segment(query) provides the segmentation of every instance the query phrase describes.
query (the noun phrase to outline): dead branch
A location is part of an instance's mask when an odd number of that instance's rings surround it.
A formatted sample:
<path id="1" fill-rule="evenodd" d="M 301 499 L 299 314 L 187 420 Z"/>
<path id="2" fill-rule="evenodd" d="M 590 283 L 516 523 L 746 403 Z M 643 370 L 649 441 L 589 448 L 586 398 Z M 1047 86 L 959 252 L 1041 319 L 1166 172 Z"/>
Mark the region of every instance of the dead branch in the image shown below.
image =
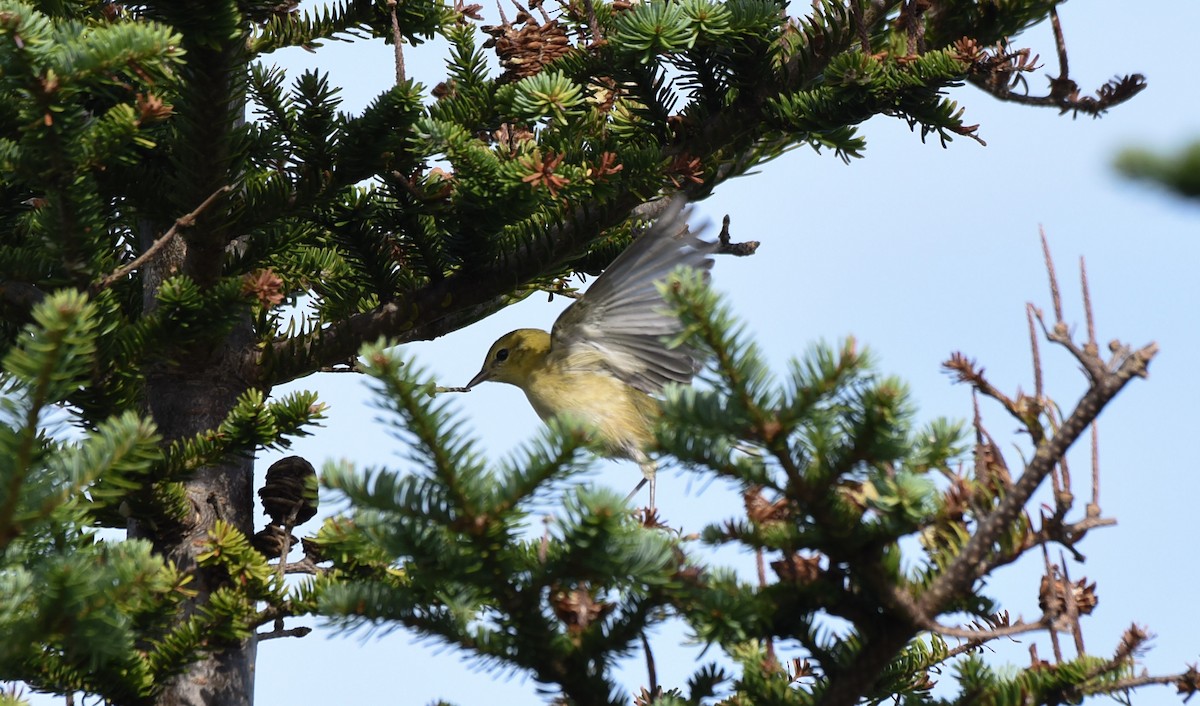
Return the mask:
<path id="1" fill-rule="evenodd" d="M 177 218 L 169 230 L 156 240 L 140 255 L 133 260 L 93 284 L 89 290 L 94 294 L 111 286 L 142 266 L 152 258 L 175 237 L 182 229 L 193 226 L 197 218 L 217 200 L 224 195 L 232 191 L 232 186 L 222 186 L 205 199 L 202 203 L 189 213 Z"/>

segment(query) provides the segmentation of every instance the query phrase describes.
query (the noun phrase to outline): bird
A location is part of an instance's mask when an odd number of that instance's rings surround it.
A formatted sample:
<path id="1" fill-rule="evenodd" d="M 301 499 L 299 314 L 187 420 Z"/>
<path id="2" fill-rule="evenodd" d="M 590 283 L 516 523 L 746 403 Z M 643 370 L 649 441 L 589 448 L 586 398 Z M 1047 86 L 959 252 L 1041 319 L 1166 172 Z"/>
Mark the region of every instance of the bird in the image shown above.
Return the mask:
<path id="1" fill-rule="evenodd" d="M 525 327 L 502 335 L 490 348 L 479 373 L 465 386 L 468 390 L 486 381 L 508 383 L 521 389 L 541 419 L 569 418 L 595 431 L 604 456 L 633 460 L 644 476 L 626 499 L 628 503 L 648 482 L 650 510 L 655 509 L 656 465 L 649 455 L 655 444 L 654 427 L 662 411 L 657 396 L 668 383 L 690 384 L 699 367 L 695 352 L 685 346 L 668 347 L 666 340 L 682 332 L 682 323 L 670 311 L 658 287 L 678 266 L 693 269 L 708 281 L 718 243 L 700 238 L 704 228 L 690 233 L 686 222 L 690 211 L 683 196 L 672 197 L 651 226 L 623 251 L 580 297 L 559 315 L 550 331 Z"/>

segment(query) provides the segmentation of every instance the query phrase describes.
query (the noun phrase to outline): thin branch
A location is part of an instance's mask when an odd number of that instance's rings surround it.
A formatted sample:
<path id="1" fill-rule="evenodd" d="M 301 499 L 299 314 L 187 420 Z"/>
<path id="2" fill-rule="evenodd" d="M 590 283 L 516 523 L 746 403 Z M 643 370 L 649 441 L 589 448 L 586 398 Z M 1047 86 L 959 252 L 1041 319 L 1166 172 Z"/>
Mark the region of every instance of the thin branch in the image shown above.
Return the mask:
<path id="1" fill-rule="evenodd" d="M 1052 300 L 1055 314 L 1055 319 L 1056 325 L 1064 321 L 1062 302 L 1053 261 L 1048 245 L 1044 229 L 1040 224 L 1039 231 L 1043 252 L 1045 265 L 1048 273 Z M 1040 314 L 1037 318 L 1041 319 Z"/>
<path id="2" fill-rule="evenodd" d="M 389 8 L 391 23 L 392 35 L 394 46 L 395 76 L 397 85 L 403 84 L 406 79 L 405 62 L 403 52 L 403 36 L 400 29 L 397 10 L 397 0 L 388 0 L 387 4 Z"/>
<path id="3" fill-rule="evenodd" d="M 1044 320 L 1038 315 L 1038 321 L 1047 339 L 1064 347 L 1076 358 L 1093 384 L 1107 376 L 1107 368 L 1098 355 L 1093 354 L 1089 355 L 1085 349 L 1077 345 L 1071 338 L 1067 325 L 1061 321 L 1055 324 L 1053 329 L 1047 328 Z"/>
<path id="4" fill-rule="evenodd" d="M 922 614 L 935 616 L 950 598 L 967 590 L 979 578 L 978 567 L 1007 527 L 1017 518 L 1032 495 L 1073 443 L 1078 439 L 1106 405 L 1135 377 L 1143 377 L 1159 347 L 1152 343 L 1131 354 L 1118 368 L 1093 384 L 1058 430 L 1041 444 L 1021 475 L 991 514 L 981 520 L 976 531 L 959 555 L 922 595 L 919 604 Z"/>
<path id="5" fill-rule="evenodd" d="M 256 639 L 260 642 L 266 640 L 288 637 L 294 637 L 301 638 L 306 636 L 312 632 L 312 628 L 307 626 L 300 626 L 288 629 L 275 629 L 269 632 L 256 634 Z"/>
<path id="6" fill-rule="evenodd" d="M 370 311 L 354 315 L 303 335 L 277 339 L 263 350 L 254 352 L 250 364 L 264 365 L 269 384 L 280 384 L 337 364 L 356 354 L 362 342 L 387 337 L 399 344 L 419 340 L 429 340 L 489 316 L 512 302 L 512 293 L 516 287 L 553 268 L 562 266 L 575 257 L 601 232 L 620 223 L 631 216 L 651 220 L 667 208 L 668 200 L 662 199 L 644 203 L 636 194 L 625 194 L 611 202 L 583 202 L 536 240 L 523 244 L 501 255 L 489 265 L 456 273 L 379 305 Z"/>
<path id="7" fill-rule="evenodd" d="M 1178 685 L 1180 681 L 1186 678 L 1186 673 L 1171 675 L 1142 675 L 1112 682 L 1106 682 L 1093 685 L 1083 685 L 1076 687 L 1080 693 L 1085 695 L 1100 694 L 1115 694 L 1126 690 L 1148 685 Z"/>
<path id="8" fill-rule="evenodd" d="M 281 563 L 282 573 L 289 574 L 301 574 L 316 575 L 324 572 L 310 559 L 306 558 L 299 561 L 286 563 Z"/>
<path id="9" fill-rule="evenodd" d="M 1094 354 L 1098 353 L 1099 349 L 1095 331 L 1095 323 L 1093 310 L 1090 297 L 1085 259 L 1081 255 L 1080 262 L 1080 269 L 1082 293 L 1088 337 L 1085 346 L 1085 350 Z"/>
<path id="10" fill-rule="evenodd" d="M 1094 422 L 1091 426 L 1091 460 L 1092 482 L 1092 499 L 1086 510 L 1088 518 L 1098 517 L 1100 513 L 1100 479 L 1099 464 L 1098 441 L 1098 422 Z"/>
<path id="11" fill-rule="evenodd" d="M 1057 12 L 1057 8 L 1052 6 L 1050 10 L 1051 25 L 1055 39 L 1057 53 L 1060 66 L 1059 80 L 1064 81 L 1069 79 L 1069 73 L 1068 54 L 1064 35 Z"/>
<path id="12" fill-rule="evenodd" d="M 1075 643 L 1076 655 L 1082 655 L 1087 654 L 1083 637 L 1078 603 L 1076 599 L 1074 587 L 1071 580 L 1065 558 L 1060 551 L 1059 563 L 1063 577 L 1062 590 L 1066 606 L 1066 614 L 1070 624 L 1072 633 Z"/>
<path id="13" fill-rule="evenodd" d="M 730 227 L 730 216 L 727 214 L 723 217 L 721 230 L 718 236 L 718 254 L 727 254 L 740 257 L 747 256 L 754 254 L 760 245 L 760 241 L 748 241 L 737 243 L 731 242 Z"/>
<path id="14" fill-rule="evenodd" d="M 177 218 L 169 230 L 156 240 L 140 255 L 132 261 L 114 271 L 91 286 L 90 290 L 94 294 L 111 286 L 142 266 L 153 257 L 175 237 L 183 228 L 191 227 L 199 216 L 222 196 L 232 191 L 232 187 L 227 185 L 218 189 L 205 199 L 202 203 L 189 213 Z"/>
<path id="15" fill-rule="evenodd" d="M 1051 628 L 1051 619 L 1047 616 L 1043 616 L 1040 620 L 1031 623 L 1019 622 L 1013 624 L 989 629 L 983 629 L 971 627 L 957 627 L 944 625 L 931 621 L 924 627 L 928 631 L 943 636 L 964 639 L 971 643 L 978 645 L 998 639 L 1045 630 Z"/>
<path id="16" fill-rule="evenodd" d="M 1082 540 L 1090 530 L 1102 527 L 1114 526 L 1118 523 L 1115 519 L 1096 516 L 1086 518 L 1075 523 L 1052 523 L 1043 527 L 1033 534 L 1032 539 L 1033 544 L 1043 544 L 1049 542 L 1055 542 L 1070 549 L 1075 544 Z M 1076 555 L 1076 560 L 1082 560 L 1082 556 Z"/>
<path id="17" fill-rule="evenodd" d="M 1063 612 L 1062 597 L 1057 589 L 1058 581 L 1058 567 L 1050 562 L 1049 553 L 1044 544 L 1042 550 L 1045 574 L 1043 580 L 1046 584 L 1044 591 L 1044 609 L 1047 614 L 1060 618 Z M 1051 624 L 1048 631 L 1056 664 L 1062 664 L 1063 656 L 1058 636 L 1058 630 Z"/>
<path id="18" fill-rule="evenodd" d="M 1034 317 L 1036 308 L 1031 302 L 1027 306 L 1027 319 L 1029 331 L 1031 347 L 1031 355 L 1033 363 L 1033 369 L 1035 384 L 1035 395 L 1039 404 L 1045 399 L 1043 379 L 1043 374 L 1040 357 L 1040 352 L 1036 330 L 1034 324 Z"/>
<path id="19" fill-rule="evenodd" d="M 1061 113 L 1071 112 L 1075 115 L 1082 113 L 1097 117 L 1112 107 L 1128 100 L 1142 91 L 1146 86 L 1145 77 L 1138 73 L 1112 79 L 1091 95 L 1083 95 L 1076 81 L 1070 78 L 1068 54 L 1062 27 L 1055 9 L 1051 7 L 1050 16 L 1060 68 L 1058 75 L 1049 77 L 1049 93 L 1039 96 L 1013 92 L 1013 87 L 1018 84 L 1025 88 L 1025 82 L 1012 80 L 1013 75 L 1034 70 L 1034 63 L 1027 60 L 1028 50 L 996 56 L 983 55 L 976 61 L 969 79 L 974 85 L 1000 100 L 1034 106 L 1057 107 Z"/>
<path id="20" fill-rule="evenodd" d="M 584 5 L 588 23 L 591 34 L 589 45 L 593 47 L 602 44 L 604 40 L 603 31 L 595 11 L 593 0 L 584 0 Z"/>

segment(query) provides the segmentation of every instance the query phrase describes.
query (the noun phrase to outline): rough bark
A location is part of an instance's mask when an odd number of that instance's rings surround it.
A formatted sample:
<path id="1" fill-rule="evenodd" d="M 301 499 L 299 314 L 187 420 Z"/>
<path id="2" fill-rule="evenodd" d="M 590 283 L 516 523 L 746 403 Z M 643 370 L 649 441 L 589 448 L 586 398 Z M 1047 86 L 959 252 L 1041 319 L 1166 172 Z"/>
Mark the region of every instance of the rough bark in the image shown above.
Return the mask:
<path id="1" fill-rule="evenodd" d="M 231 523 L 248 536 L 253 534 L 253 459 L 237 457 L 225 463 L 203 468 L 186 481 L 186 490 L 191 506 L 191 516 L 180 528 L 131 527 L 131 536 L 148 537 L 163 556 L 194 577 L 188 587 L 197 593 L 186 605 L 181 620 L 202 606 L 225 579 L 221 572 L 196 567 L 196 555 L 204 549 L 206 536 L 217 519 Z M 150 412 L 167 440 L 189 436 L 218 426 L 241 394 L 251 383 L 227 361 L 238 358 L 227 353 L 244 349 L 232 339 L 221 355 L 195 364 L 164 367 L 147 376 L 147 401 Z M 254 639 L 204 655 L 163 689 L 157 701 L 158 706 L 249 705 L 253 703 L 253 680 L 256 646 Z M 240 332 L 235 332 L 233 338 L 248 338 L 248 325 Z"/>
<path id="2" fill-rule="evenodd" d="M 170 363 L 159 363 L 147 372 L 146 406 L 167 443 L 218 427 L 241 394 L 255 384 L 253 370 L 242 366 L 253 340 L 249 318 L 208 351 L 201 351 Z M 135 521 L 130 523 L 129 536 L 149 539 L 160 554 L 194 577 L 189 586 L 197 594 L 185 604 L 181 621 L 202 606 L 225 579 L 219 572 L 196 568 L 196 557 L 204 548 L 205 538 L 217 519 L 231 523 L 248 536 L 253 534 L 253 458 L 233 458 L 222 464 L 203 468 L 184 482 L 192 512 L 180 527 L 146 526 Z M 253 681 L 256 646 L 254 639 L 204 655 L 163 689 L 156 703 L 160 706 L 250 706 L 253 702 Z M 154 294 L 162 280 L 162 273 L 176 268 L 186 255 L 186 245 L 179 239 L 175 247 L 166 248 L 147 273 L 146 309 L 152 308 Z"/>

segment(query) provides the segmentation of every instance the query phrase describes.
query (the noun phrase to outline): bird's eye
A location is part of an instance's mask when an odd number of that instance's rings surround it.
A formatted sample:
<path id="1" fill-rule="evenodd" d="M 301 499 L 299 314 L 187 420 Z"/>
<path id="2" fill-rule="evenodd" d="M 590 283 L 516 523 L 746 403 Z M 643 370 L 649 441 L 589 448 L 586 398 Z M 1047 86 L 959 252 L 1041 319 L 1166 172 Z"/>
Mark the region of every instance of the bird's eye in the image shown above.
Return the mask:
<path id="1" fill-rule="evenodd" d="M 508 358 L 509 354 L 509 349 L 502 349 L 496 352 L 495 357 L 496 362 L 504 362 Z"/>

